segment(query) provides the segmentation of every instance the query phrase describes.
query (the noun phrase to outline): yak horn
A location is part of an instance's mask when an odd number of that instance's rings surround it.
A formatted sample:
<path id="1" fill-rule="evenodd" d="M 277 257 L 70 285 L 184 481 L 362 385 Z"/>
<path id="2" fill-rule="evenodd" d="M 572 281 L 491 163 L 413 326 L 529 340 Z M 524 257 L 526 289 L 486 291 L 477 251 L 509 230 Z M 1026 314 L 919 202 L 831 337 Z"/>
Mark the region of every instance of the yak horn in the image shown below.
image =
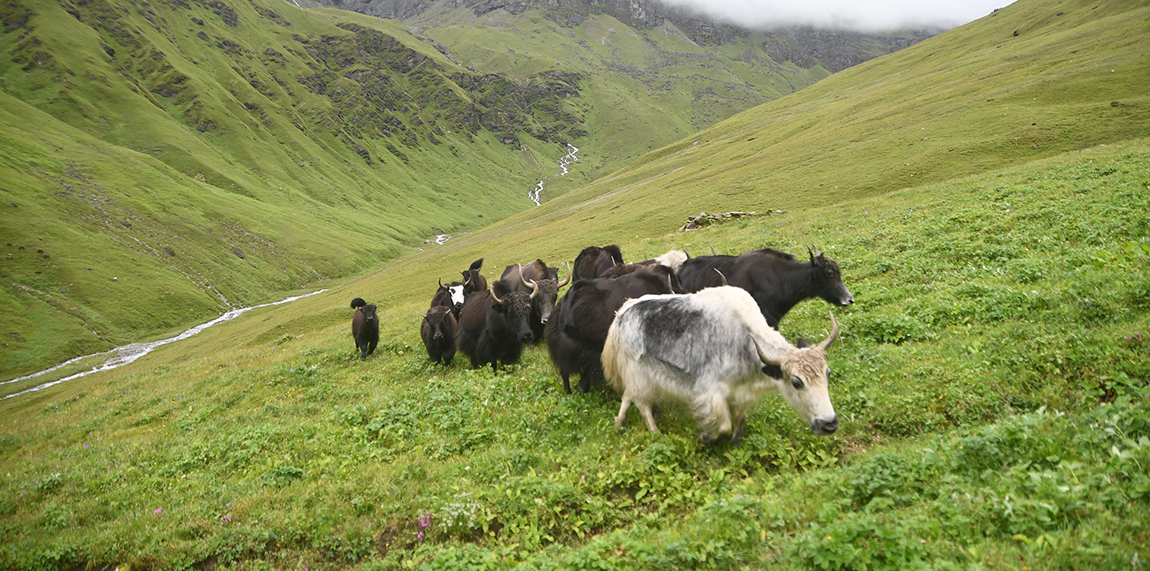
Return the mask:
<path id="1" fill-rule="evenodd" d="M 494 305 L 502 305 L 503 301 L 497 295 L 493 286 L 489 291 Z"/>
<path id="2" fill-rule="evenodd" d="M 530 295 L 529 299 L 534 300 L 539 290 L 538 285 L 535 280 L 531 280 L 530 284 L 529 284 L 532 288 L 532 292 Z"/>
<path id="3" fill-rule="evenodd" d="M 726 279 L 724 274 L 716 268 L 713 268 L 720 277 L 722 282 L 722 286 L 724 286 L 725 287 L 729 285 L 727 279 Z"/>
<path id="4" fill-rule="evenodd" d="M 824 350 L 828 348 L 837 336 L 839 329 L 836 321 L 831 311 L 830 316 L 832 323 L 832 329 L 830 333 L 826 339 L 819 344 L 819 347 Z"/>
<path id="5" fill-rule="evenodd" d="M 564 263 L 564 266 L 567 267 L 568 275 L 566 279 L 562 281 L 557 284 L 557 288 L 561 288 L 571 282 L 571 271 L 568 263 Z"/>
<path id="6" fill-rule="evenodd" d="M 712 251 L 712 255 L 714 256 L 717 255 L 713 245 L 709 244 L 708 245 Z"/>
<path id="7" fill-rule="evenodd" d="M 777 366 L 781 366 L 781 361 L 772 359 L 765 354 L 758 342 L 752 334 L 751 339 L 755 346 L 756 350 L 761 362 L 765 365 Z"/>
<path id="8" fill-rule="evenodd" d="M 439 288 L 443 288 L 444 287 L 442 283 L 442 279 L 441 278 L 437 281 L 439 281 Z"/>
<path id="9" fill-rule="evenodd" d="M 526 287 L 532 287 L 532 283 L 524 279 L 522 272 L 522 268 L 521 264 L 517 264 L 517 268 L 522 285 Z"/>

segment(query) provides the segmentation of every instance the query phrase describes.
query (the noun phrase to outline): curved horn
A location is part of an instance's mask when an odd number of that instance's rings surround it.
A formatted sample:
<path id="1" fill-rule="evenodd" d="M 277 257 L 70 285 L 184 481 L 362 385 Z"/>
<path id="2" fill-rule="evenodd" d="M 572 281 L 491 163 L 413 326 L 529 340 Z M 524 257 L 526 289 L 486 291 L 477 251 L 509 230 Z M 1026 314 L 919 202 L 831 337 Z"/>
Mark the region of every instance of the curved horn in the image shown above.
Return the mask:
<path id="1" fill-rule="evenodd" d="M 781 361 L 773 360 L 765 354 L 758 342 L 752 334 L 751 339 L 755 346 L 756 350 L 761 362 L 765 365 L 780 366 Z"/>
<path id="2" fill-rule="evenodd" d="M 517 264 L 518 273 L 521 281 L 522 285 L 526 287 L 532 287 L 532 283 L 523 278 L 522 268 L 521 264 Z"/>
<path id="3" fill-rule="evenodd" d="M 832 329 L 830 333 L 827 338 L 818 345 L 822 349 L 827 349 L 836 338 L 839 330 L 837 323 L 833 315 L 833 312 L 830 312 L 830 316 L 832 323 Z"/>
<path id="4" fill-rule="evenodd" d="M 539 290 L 538 285 L 535 280 L 531 280 L 529 285 L 532 287 L 532 292 L 529 297 L 529 299 L 534 300 Z"/>
<path id="5" fill-rule="evenodd" d="M 729 285 L 727 279 L 726 279 L 724 274 L 716 268 L 713 268 L 720 277 L 722 282 L 722 286 L 724 286 L 725 287 Z"/>
<path id="6" fill-rule="evenodd" d="M 494 287 L 489 289 L 492 300 L 495 305 L 502 305 L 503 301 L 497 295 Z"/>
<path id="7" fill-rule="evenodd" d="M 685 247 L 684 246 L 683 251 L 686 256 L 688 260 L 692 258 L 691 257 L 689 254 L 689 253 Z"/>
<path id="8" fill-rule="evenodd" d="M 463 284 L 464 286 L 468 286 L 470 285 L 472 276 L 471 275 L 468 271 L 462 271 L 460 272 L 464 279 Z"/>
<path id="9" fill-rule="evenodd" d="M 712 256 L 717 255 L 713 245 L 709 244 L 708 245 L 712 252 Z"/>
<path id="10" fill-rule="evenodd" d="M 442 283 L 442 279 L 441 278 L 437 281 L 439 281 L 439 288 L 443 289 L 442 288 L 444 287 Z"/>
<path id="11" fill-rule="evenodd" d="M 814 259 L 815 257 L 813 252 L 812 251 L 811 246 L 808 245 L 807 248 L 809 257 L 812 264 L 814 263 Z"/>
<path id="12" fill-rule="evenodd" d="M 562 281 L 557 284 L 557 289 L 563 287 L 568 284 L 571 280 L 571 272 L 570 267 L 568 263 L 564 263 L 564 266 L 567 267 L 568 275 L 566 279 Z"/>

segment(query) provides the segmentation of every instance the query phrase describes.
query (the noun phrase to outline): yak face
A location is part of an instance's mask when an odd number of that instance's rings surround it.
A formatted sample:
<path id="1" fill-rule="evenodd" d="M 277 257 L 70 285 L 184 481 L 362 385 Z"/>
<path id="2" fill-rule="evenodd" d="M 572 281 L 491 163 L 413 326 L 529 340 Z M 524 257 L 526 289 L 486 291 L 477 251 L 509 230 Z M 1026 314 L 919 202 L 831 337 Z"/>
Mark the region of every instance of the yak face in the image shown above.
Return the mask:
<path id="1" fill-rule="evenodd" d="M 536 293 L 529 293 L 521 291 L 510 291 L 502 281 L 497 281 L 495 286 L 491 291 L 492 310 L 497 316 L 495 316 L 505 333 L 513 336 L 523 343 L 531 343 L 534 338 L 530 325 L 531 304 Z"/>
<path id="2" fill-rule="evenodd" d="M 449 322 L 453 325 L 455 320 L 449 308 L 442 306 L 433 308 L 427 312 L 424 317 L 425 327 L 429 337 L 434 340 L 440 340 L 454 335 L 454 327 L 448 327 Z"/>
<path id="3" fill-rule="evenodd" d="M 458 312 L 462 307 L 465 299 L 464 292 L 464 287 L 461 283 L 460 285 L 453 285 L 448 288 L 451 302 L 455 312 Z"/>
<path id="4" fill-rule="evenodd" d="M 568 279 L 558 281 L 558 271 L 556 267 L 553 278 L 551 275 L 551 269 L 548 269 L 548 278 L 534 282 L 530 282 L 524 279 L 520 271 L 522 284 L 528 288 L 537 288 L 537 292 L 532 294 L 533 310 L 538 317 L 541 325 L 545 325 L 549 320 L 557 302 L 559 290 L 570 282 L 570 270 L 568 270 Z"/>
<path id="5" fill-rule="evenodd" d="M 842 280 L 841 271 L 837 262 L 827 258 L 821 253 L 807 249 L 810 256 L 812 271 L 812 284 L 817 296 L 834 305 L 845 306 L 853 304 L 854 299 Z"/>
<path id="6" fill-rule="evenodd" d="M 836 431 L 839 424 L 829 394 L 829 380 L 830 370 L 826 361 L 826 350 L 837 336 L 839 326 L 831 314 L 832 330 L 826 339 L 816 346 L 801 338 L 797 345 L 776 361 L 770 360 L 756 344 L 760 358 L 764 365 L 763 372 L 772 378 L 777 390 L 790 405 L 810 426 L 813 433 L 825 436 Z M 775 371 L 780 372 L 779 377 L 774 377 Z M 776 366 L 774 371 L 768 371 Z"/>
<path id="7" fill-rule="evenodd" d="M 781 359 L 780 368 L 783 374 L 784 379 L 775 379 L 779 392 L 788 403 L 810 426 L 813 433 L 819 435 L 831 434 L 837 430 L 839 423 L 830 398 L 828 381 L 829 369 L 826 363 L 825 352 L 819 346 L 793 350 Z"/>
<path id="8" fill-rule="evenodd" d="M 376 321 L 376 305 L 364 305 L 359 308 L 358 311 L 362 312 L 365 325 L 369 327 Z"/>

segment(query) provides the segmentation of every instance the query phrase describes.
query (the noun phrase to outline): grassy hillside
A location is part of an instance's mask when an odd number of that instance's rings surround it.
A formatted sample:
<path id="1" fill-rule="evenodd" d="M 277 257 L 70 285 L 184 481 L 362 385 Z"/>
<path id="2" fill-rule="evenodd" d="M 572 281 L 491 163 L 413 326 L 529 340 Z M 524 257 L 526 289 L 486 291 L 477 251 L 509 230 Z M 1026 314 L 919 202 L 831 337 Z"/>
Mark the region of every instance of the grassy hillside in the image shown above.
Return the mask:
<path id="1" fill-rule="evenodd" d="M 699 46 L 672 24 L 649 30 L 633 27 L 608 15 L 593 15 L 576 27 L 562 27 L 537 9 L 514 15 L 500 9 L 475 17 L 469 8 L 435 3 L 431 10 L 404 22 L 446 46 L 453 58 L 462 64 L 526 80 L 538 72 L 561 71 L 579 75 L 584 90 L 576 101 L 564 101 L 566 112 L 586 125 L 584 136 L 574 142 L 586 151 L 575 177 L 557 182 L 547 194 L 554 197 L 613 171 L 633 158 L 694 133 L 736 113 L 808 86 L 830 74 L 822 65 L 803 69 L 790 62 L 773 60 L 754 37 L 735 40 L 724 46 Z"/>
<path id="2" fill-rule="evenodd" d="M 1 564 L 26 569 L 115 564 L 139 568 L 407 568 L 736 567 L 771 564 L 789 568 L 1110 568 L 1145 559 L 1150 490 L 1144 467 L 1149 460 L 1150 280 L 1136 269 L 1150 261 L 1150 142 L 1145 139 L 1063 155 L 1024 166 L 832 205 L 714 227 L 702 234 L 657 236 L 623 243 L 624 253 L 675 246 L 741 251 L 767 242 L 792 251 L 816 242 L 839 261 L 858 303 L 835 312 L 843 331 L 829 352 L 833 399 L 844 426 L 831 437 L 814 437 L 780 398 L 767 398 L 749 419 L 745 445 L 699 443 L 688 410 L 666 406 L 655 438 L 633 417 L 625 433 L 615 432 L 616 395 L 600 386 L 587 395 L 566 396 L 541 346 L 503 373 L 429 365 L 416 331 L 436 277 L 454 270 L 419 255 L 376 275 L 276 309 L 256 310 L 110 374 L 89 377 L 3 402 L 1 523 L 5 536 Z M 347 300 L 356 295 L 383 302 L 383 345 L 367 362 L 359 361 L 348 331 Z M 825 303 L 801 304 L 781 325 L 787 338 L 822 337 L 829 327 Z M 594 234 L 539 239 L 571 255 Z M 541 244 L 517 244 L 503 253 L 524 259 Z"/>
<path id="3" fill-rule="evenodd" d="M 265 301 L 302 286 L 375 268 L 436 234 L 470 230 L 532 206 L 526 195 L 541 175 L 533 155 L 561 157 L 566 147 L 533 139 L 530 133 L 566 128 L 530 110 L 560 95 L 535 94 L 503 77 L 473 73 L 448 61 L 428 42 L 413 37 L 399 25 L 349 13 L 305 12 L 280 2 L 166 2 L 141 6 L 111 1 L 68 3 L 5 0 L 0 11 L 0 133 L 3 143 L 0 177 L 6 213 L 0 225 L 0 294 L 5 343 L 0 352 L 3 379 L 39 369 L 70 356 L 152 336 L 207 319 L 224 309 Z"/>
<path id="4" fill-rule="evenodd" d="M 1150 9 L 1146 2 L 1111 5 L 1066 0 L 1059 2 L 1017 2 L 982 19 L 890 55 L 845 70 L 799 92 L 739 114 L 694 136 L 647 154 L 621 170 L 547 204 L 534 214 L 557 220 L 562 233 L 593 220 L 601 242 L 662 233 L 681 227 L 688 215 L 705 212 L 790 210 L 883 193 L 910 185 L 937 182 L 1150 132 L 1150 97 L 1145 87 L 1150 55 L 1145 49 Z M 534 229 L 534 221 L 521 219 L 519 225 L 503 225 L 499 231 L 511 240 Z"/>
<path id="5" fill-rule="evenodd" d="M 412 254 L 361 280 L 327 280 L 328 292 L 287 305 L 256 310 L 125 367 L 0 402 L 0 531 L 0 565 L 37 570 L 107 564 L 143 568 L 670 568 L 767 566 L 833 569 L 979 568 L 1132 568 L 1146 560 L 1150 448 L 1150 278 L 1150 140 L 1145 139 L 1145 95 L 1130 81 L 1143 81 L 1146 4 L 1101 5 L 1023 0 L 978 22 L 852 71 L 750 112 L 654 154 L 626 171 L 428 252 Z M 668 405 L 659 423 L 665 436 L 653 438 L 633 417 L 624 433 L 615 432 L 616 395 L 601 386 L 587 395 L 566 396 L 541 347 L 504 372 L 429 365 L 416 331 L 435 286 L 483 255 L 489 279 L 517 260 L 569 261 L 583 246 L 617 241 L 631 260 L 677 247 L 735 253 L 766 244 L 797 253 L 814 243 L 839 262 L 857 303 L 835 312 L 843 331 L 829 352 L 832 399 L 844 425 L 831 437 L 814 438 L 781 399 L 768 398 L 749 416 L 744 446 L 702 445 L 687 410 Z M 360 363 L 350 338 L 348 301 L 358 295 L 381 305 L 383 341 L 375 356 Z M 830 325 L 825 303 L 809 300 L 782 321 L 787 338 L 822 338 Z M 685 234 L 673 233 L 687 213 L 755 209 L 765 215 Z M 1045 138 L 1024 139 L 1022 116 L 1056 121 Z M 889 162 L 928 150 L 908 173 Z M 923 128 L 938 129 L 909 142 L 898 139 Z M 953 153 L 927 146 L 941 137 Z"/>

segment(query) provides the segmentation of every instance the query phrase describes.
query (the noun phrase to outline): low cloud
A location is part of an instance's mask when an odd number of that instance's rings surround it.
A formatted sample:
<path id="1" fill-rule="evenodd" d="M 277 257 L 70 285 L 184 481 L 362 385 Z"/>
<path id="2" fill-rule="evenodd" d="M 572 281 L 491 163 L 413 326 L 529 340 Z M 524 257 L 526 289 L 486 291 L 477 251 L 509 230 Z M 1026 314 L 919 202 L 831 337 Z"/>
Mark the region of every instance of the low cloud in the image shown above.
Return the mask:
<path id="1" fill-rule="evenodd" d="M 769 28 L 795 25 L 870 32 L 922 27 L 953 28 L 988 15 L 994 10 L 1010 4 L 1012 0 L 753 0 L 661 0 L 668 5 L 682 7 L 718 20 L 750 28 Z"/>

